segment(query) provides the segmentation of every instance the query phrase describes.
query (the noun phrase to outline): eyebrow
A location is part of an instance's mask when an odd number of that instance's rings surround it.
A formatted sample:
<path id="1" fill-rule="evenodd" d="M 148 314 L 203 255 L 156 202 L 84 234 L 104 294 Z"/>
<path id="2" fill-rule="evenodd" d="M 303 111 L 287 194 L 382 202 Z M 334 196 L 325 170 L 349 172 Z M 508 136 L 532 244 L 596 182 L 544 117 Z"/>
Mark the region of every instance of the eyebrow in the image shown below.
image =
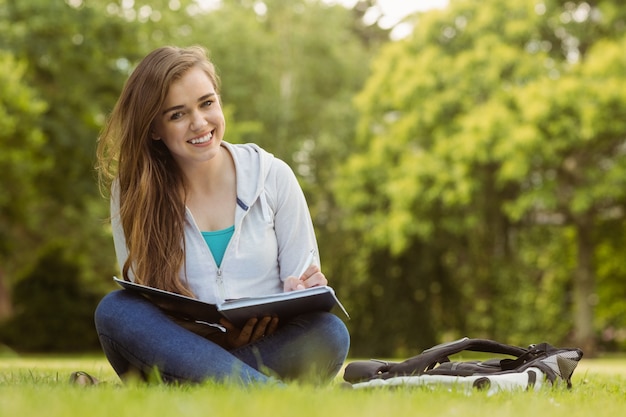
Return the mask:
<path id="1" fill-rule="evenodd" d="M 183 105 L 177 105 L 171 107 L 164 110 L 163 109 L 162 115 L 164 115 L 172 111 L 184 109 L 186 107 Z M 217 96 L 217 94 L 215 93 L 208 93 L 198 98 L 197 102 L 201 102 L 206 100 L 212 97 L 213 96 Z"/>

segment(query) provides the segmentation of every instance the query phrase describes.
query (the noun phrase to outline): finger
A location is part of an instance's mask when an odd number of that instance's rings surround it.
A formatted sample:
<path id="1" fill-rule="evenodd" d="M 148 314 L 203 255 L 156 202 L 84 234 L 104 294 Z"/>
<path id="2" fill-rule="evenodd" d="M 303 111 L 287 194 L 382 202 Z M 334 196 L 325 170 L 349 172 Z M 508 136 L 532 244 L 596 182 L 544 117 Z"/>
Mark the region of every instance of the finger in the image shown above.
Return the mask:
<path id="1" fill-rule="evenodd" d="M 266 336 L 269 335 L 273 334 L 277 329 L 279 321 L 279 318 L 277 317 L 272 317 L 272 318 L 266 329 Z"/>
<path id="2" fill-rule="evenodd" d="M 308 288 L 318 286 L 324 286 L 328 284 L 328 282 L 324 274 L 318 271 L 313 275 L 306 279 L 303 283 L 307 289 Z"/>
<path id="3" fill-rule="evenodd" d="M 261 338 L 266 335 L 266 331 L 268 326 L 272 319 L 272 317 L 271 316 L 267 316 L 260 319 L 254 329 L 251 340 L 257 340 Z"/>
<path id="4" fill-rule="evenodd" d="M 249 319 L 241 330 L 240 335 L 239 333 L 238 341 L 242 343 L 248 343 L 251 339 L 253 332 L 258 321 L 258 319 L 256 318 L 252 318 L 250 319 Z"/>
<path id="5" fill-rule="evenodd" d="M 286 278 L 284 282 L 284 290 L 285 292 L 297 290 L 302 289 L 306 288 L 305 287 L 304 283 L 299 279 L 293 276 L 289 276 L 291 277 Z"/>
<path id="6" fill-rule="evenodd" d="M 319 265 L 311 264 L 305 271 L 299 279 L 303 281 L 307 280 L 309 278 L 313 275 L 320 271 Z"/>

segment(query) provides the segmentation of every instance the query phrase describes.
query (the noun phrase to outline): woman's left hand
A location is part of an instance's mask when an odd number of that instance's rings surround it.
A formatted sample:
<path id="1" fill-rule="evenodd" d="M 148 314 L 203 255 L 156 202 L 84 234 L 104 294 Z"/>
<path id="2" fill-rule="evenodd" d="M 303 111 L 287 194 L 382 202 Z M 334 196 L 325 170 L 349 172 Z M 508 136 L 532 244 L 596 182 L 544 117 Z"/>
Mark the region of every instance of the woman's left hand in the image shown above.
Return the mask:
<path id="1" fill-rule="evenodd" d="M 260 318 L 252 318 L 248 320 L 242 329 L 237 328 L 236 326 L 226 319 L 221 319 L 220 324 L 226 328 L 226 342 L 230 348 L 237 348 L 256 341 L 264 337 L 272 334 L 276 331 L 278 324 L 278 318 L 276 317 L 267 316 Z"/>
<path id="2" fill-rule="evenodd" d="M 284 284 L 284 290 L 285 292 L 304 289 L 317 286 L 324 286 L 328 284 L 328 282 L 325 276 L 317 265 L 310 265 L 301 277 L 290 276 L 285 279 Z"/>

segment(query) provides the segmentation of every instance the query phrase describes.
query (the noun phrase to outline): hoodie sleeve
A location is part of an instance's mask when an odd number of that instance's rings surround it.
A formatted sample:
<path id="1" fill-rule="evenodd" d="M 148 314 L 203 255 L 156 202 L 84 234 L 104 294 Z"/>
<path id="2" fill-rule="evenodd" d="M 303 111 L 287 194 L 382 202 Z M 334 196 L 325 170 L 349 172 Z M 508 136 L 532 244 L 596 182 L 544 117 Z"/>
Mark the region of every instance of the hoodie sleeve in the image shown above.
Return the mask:
<path id="1" fill-rule="evenodd" d="M 268 177 L 266 185 L 273 184 L 272 190 L 265 188 L 268 192 L 268 198 L 272 200 L 274 208 L 274 224 L 278 246 L 278 261 L 280 273 L 280 278 L 283 282 L 288 276 L 296 275 L 303 268 L 310 251 L 315 250 L 318 254 L 318 248 L 311 216 L 304 194 L 295 175 L 289 166 L 281 160 L 274 158 Z M 320 265 L 319 256 L 315 256 L 314 264 Z"/>

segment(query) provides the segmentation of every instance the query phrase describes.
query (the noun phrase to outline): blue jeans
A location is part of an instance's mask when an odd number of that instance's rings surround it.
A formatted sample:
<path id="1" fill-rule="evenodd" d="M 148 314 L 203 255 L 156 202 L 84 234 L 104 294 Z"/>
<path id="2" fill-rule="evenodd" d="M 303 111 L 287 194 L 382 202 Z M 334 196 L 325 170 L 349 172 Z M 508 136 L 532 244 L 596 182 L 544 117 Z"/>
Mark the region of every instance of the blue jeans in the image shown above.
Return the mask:
<path id="1" fill-rule="evenodd" d="M 106 295 L 99 304 L 95 313 L 95 324 L 104 353 L 118 375 L 123 379 L 127 375 L 138 373 L 144 378 L 156 369 L 163 381 L 200 382 L 211 379 L 220 382 L 233 381 L 245 384 L 309 378 L 315 378 L 316 382 L 328 381 L 338 373 L 346 358 L 349 346 L 349 334 L 343 322 L 331 313 L 319 312 L 301 315 L 284 324 L 273 334 L 237 349 L 229 350 L 177 324 L 161 310 L 145 298 L 128 290 L 117 290 Z"/>

